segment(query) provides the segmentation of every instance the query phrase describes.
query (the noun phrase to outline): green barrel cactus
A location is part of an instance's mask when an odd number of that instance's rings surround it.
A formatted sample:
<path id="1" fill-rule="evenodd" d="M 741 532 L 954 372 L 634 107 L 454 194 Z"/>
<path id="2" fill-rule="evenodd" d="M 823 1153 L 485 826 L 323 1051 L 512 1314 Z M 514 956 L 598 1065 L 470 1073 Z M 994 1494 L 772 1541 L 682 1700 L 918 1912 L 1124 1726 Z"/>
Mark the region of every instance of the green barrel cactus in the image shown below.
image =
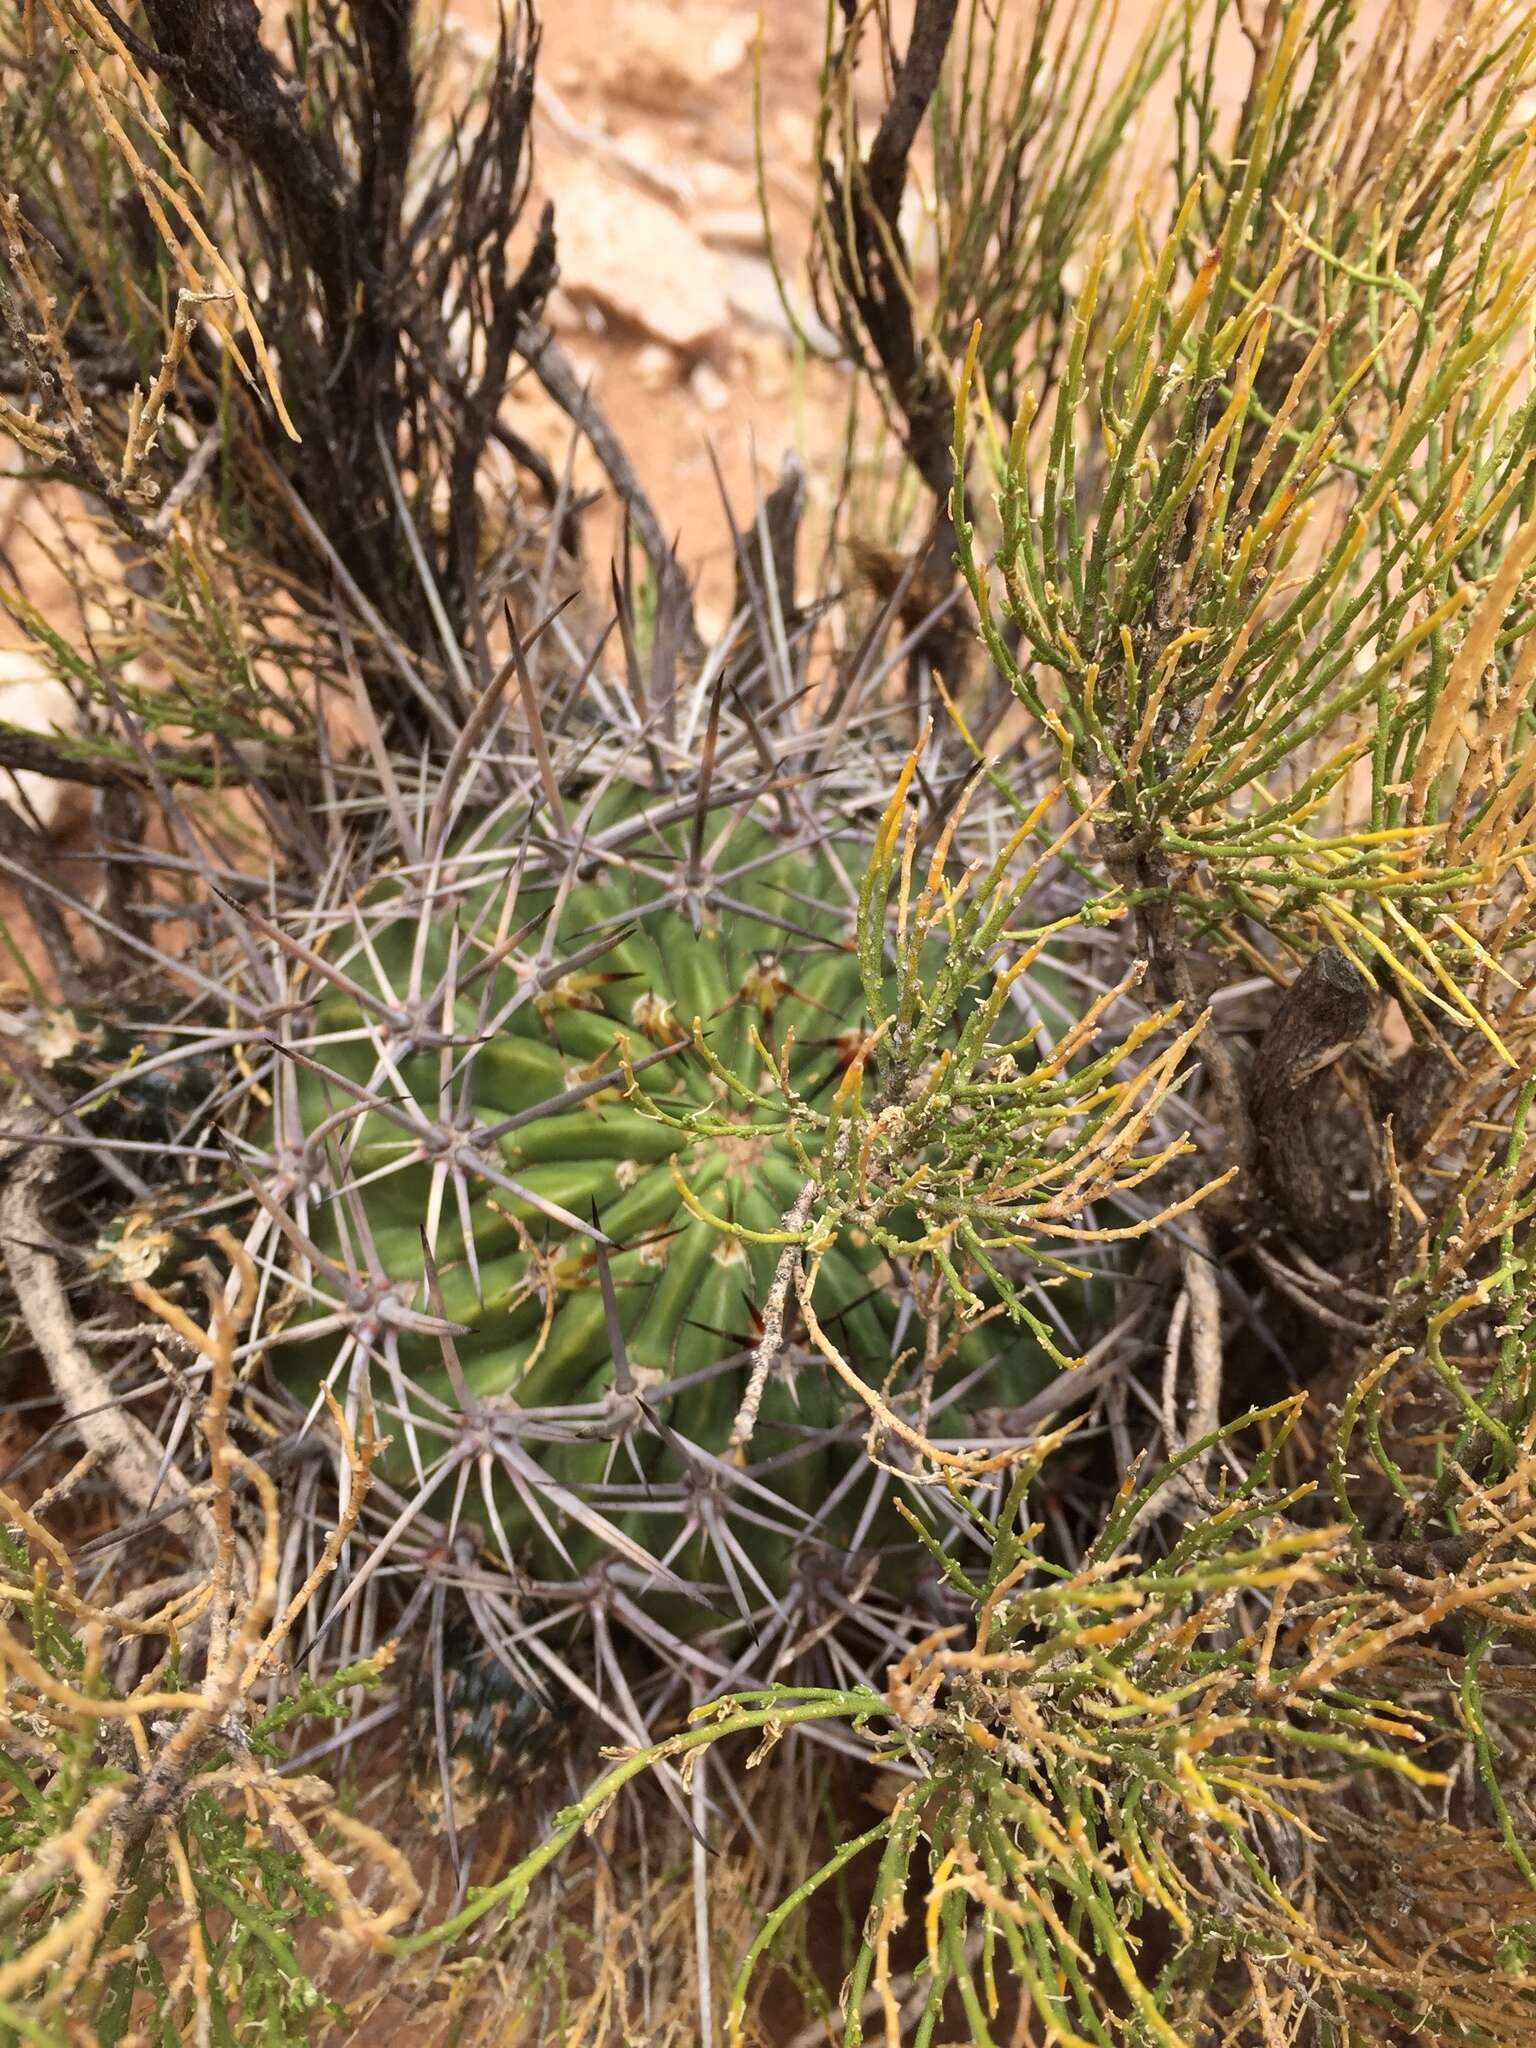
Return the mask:
<path id="1" fill-rule="evenodd" d="M 387 1473 L 429 1487 L 471 1409 L 504 1453 L 493 1500 L 498 1543 L 537 1579 L 568 1577 L 607 1555 L 640 1567 L 668 1551 L 671 1577 L 718 1585 L 704 1522 L 746 1510 L 735 1559 L 745 1579 L 781 1587 L 799 1548 L 869 1541 L 858 1484 L 870 1411 L 814 1351 L 789 1344 L 741 1422 L 766 1313 L 794 1317 L 793 1300 L 771 1309 L 787 1219 L 818 1172 L 817 1133 L 782 1105 L 831 1106 L 868 1059 L 873 1032 L 855 933 L 864 850 L 727 809 L 660 822 L 640 791 L 620 785 L 595 804 L 558 877 L 527 882 L 527 849 L 484 827 L 458 846 L 431 888 L 397 877 L 374 892 L 352 945 L 326 949 L 333 979 L 301 1044 L 300 1110 L 311 1160 L 337 1194 L 311 1216 L 316 1252 L 395 1291 L 384 1353 L 393 1388 Z M 964 1435 L 976 1410 L 1017 1403 L 1057 1369 L 1032 1330 L 997 1314 L 970 1331 L 947 1303 L 938 1369 L 914 1335 L 912 1277 L 872 1231 L 841 1226 L 817 1244 L 811 1305 L 819 1327 L 872 1390 L 926 1375 L 924 1413 L 963 1384 L 963 1402 L 944 1428 Z M 365 1370 L 368 1346 L 302 1345 L 291 1381 L 298 1391 Z"/>

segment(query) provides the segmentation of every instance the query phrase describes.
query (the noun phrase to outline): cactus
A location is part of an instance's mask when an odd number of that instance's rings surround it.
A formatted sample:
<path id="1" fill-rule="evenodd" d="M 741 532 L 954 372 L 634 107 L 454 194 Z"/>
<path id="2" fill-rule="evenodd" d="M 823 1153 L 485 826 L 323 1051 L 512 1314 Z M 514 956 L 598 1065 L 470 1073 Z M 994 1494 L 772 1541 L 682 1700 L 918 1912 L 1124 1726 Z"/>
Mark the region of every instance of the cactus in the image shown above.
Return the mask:
<path id="1" fill-rule="evenodd" d="M 807 1183 L 805 1152 L 766 1099 L 782 1083 L 810 1105 L 834 1097 L 868 1051 L 847 849 L 719 808 L 658 825 L 641 789 L 619 785 L 595 807 L 560 879 L 535 883 L 497 832 L 470 835 L 432 896 L 390 883 L 370 907 L 368 940 L 339 965 L 362 993 L 331 992 L 319 1003 L 299 1093 L 309 1139 L 329 1133 L 379 1266 L 404 1303 L 425 1309 L 423 1238 L 429 1241 L 434 1313 L 458 1327 L 448 1363 L 438 1329 L 404 1336 L 398 1354 L 395 1472 L 421 1481 L 433 1465 L 434 1439 L 467 1404 L 540 1417 L 537 1473 L 498 1498 L 499 1527 L 513 1554 L 558 1577 L 613 1546 L 637 1563 L 646 1514 L 580 1508 L 602 1486 L 621 1432 L 634 1447 L 614 1477 L 666 1501 L 735 1484 L 744 1360 L 761 1341 L 787 1214 Z M 753 1418 L 752 1453 L 774 1469 L 761 1498 L 770 1522 L 735 1548 L 735 1563 L 760 1587 L 782 1581 L 798 1537 L 849 1542 L 860 1520 L 854 1492 L 832 1519 L 817 1516 L 848 1467 L 868 1417 L 817 1360 L 771 1381 Z M 886 1254 L 867 1232 L 840 1231 L 818 1260 L 814 1313 L 876 1387 L 890 1377 L 904 1343 Z M 1034 1334 L 997 1320 L 956 1340 L 933 1393 L 967 1378 L 967 1409 L 1018 1403 L 1056 1369 Z M 408 985 L 431 991 L 437 1024 L 416 1043 L 385 1043 L 377 1011 Z M 358 1366 L 361 1351 L 307 1346 L 293 1382 L 303 1393 Z M 470 1135 L 474 1185 L 425 1126 Z M 331 1204 L 317 1243 L 333 1259 L 346 1254 L 345 1210 Z"/>
<path id="2" fill-rule="evenodd" d="M 788 1147 L 746 1109 L 725 1109 L 735 1134 L 691 1144 L 629 1097 L 624 1061 L 646 1070 L 647 1091 L 679 1111 L 707 1107 L 720 1088 L 691 1047 L 692 1020 L 701 1019 L 705 1043 L 727 1068 L 763 1079 L 769 1045 L 788 1046 L 794 1079 L 811 1094 L 833 1085 L 857 1052 L 858 962 L 838 941 L 849 920 L 825 906 L 837 880 L 822 851 L 777 844 L 761 826 L 716 813 L 704 821 L 729 875 L 692 919 L 676 899 L 691 889 L 676 831 L 650 845 L 639 834 L 618 829 L 557 906 L 550 889 L 507 889 L 506 915 L 530 934 L 492 973 L 470 978 L 478 959 L 497 916 L 496 883 L 470 887 L 457 932 L 434 926 L 421 964 L 424 981 L 445 990 L 445 1027 L 462 1070 L 452 1089 L 459 1114 L 471 1116 L 505 1177 L 465 1216 L 444 1212 L 434 1235 L 445 1313 L 468 1330 L 458 1348 L 467 1388 L 480 1397 L 514 1394 L 524 1405 L 591 1397 L 612 1353 L 597 1259 L 605 1238 L 617 1247 L 606 1260 L 630 1365 L 639 1377 L 693 1376 L 752 1338 L 748 1302 L 766 1291 L 774 1259 L 767 1243 L 802 1179 Z M 419 1226 L 433 1204 L 433 1170 L 401 1127 L 376 1110 L 358 1125 L 347 1151 L 355 1174 L 378 1176 L 365 1197 L 376 1244 L 391 1275 L 420 1279 Z M 828 1315 L 846 1315 L 862 1352 L 889 1351 L 890 1318 L 864 1299 L 871 1256 L 839 1245 L 822 1273 Z M 336 1043 L 335 1072 L 363 1092 L 383 1080 L 367 1043 L 347 1044 L 364 1022 L 355 999 L 337 996 L 321 1006 L 318 1024 Z M 404 921 L 375 946 L 384 986 L 410 970 L 414 932 Z M 440 1058 L 426 1046 L 397 1067 L 417 1103 L 438 1096 Z M 671 1162 L 679 1156 L 695 1196 L 764 1242 L 725 1233 L 686 1209 Z M 316 1130 L 336 1098 L 336 1085 L 311 1072 L 303 1089 L 307 1123 Z"/>
<path id="3" fill-rule="evenodd" d="M 888 1574 L 922 1561 L 890 1499 L 985 1478 L 996 1462 L 996 1422 L 1073 1359 L 1041 1280 L 1082 1294 L 1090 1271 L 1053 1248 L 1094 1202 L 1145 1179 L 1179 1144 L 1135 1150 L 1178 1071 L 1188 1032 L 1132 1081 L 1113 1079 L 1121 1056 L 1172 1019 L 1159 1012 L 1104 1055 L 1092 1043 L 1116 990 L 1087 1006 L 1049 1050 L 1014 1016 L 1031 981 L 1061 996 L 1045 947 L 1060 923 L 1029 925 L 1048 801 L 1004 833 L 990 814 L 973 828 L 963 802 L 921 859 L 905 798 L 919 755 L 909 756 L 885 812 L 856 831 L 823 830 L 798 791 L 710 787 L 721 713 L 716 702 L 702 771 L 684 770 L 660 793 L 615 762 L 572 820 L 558 784 L 489 809 L 445 782 L 420 850 L 296 957 L 294 1143 L 276 1153 L 303 1159 L 289 1235 L 334 1312 L 292 1327 L 287 1383 L 317 1410 L 323 1383 L 355 1411 L 370 1389 L 394 1441 L 384 1468 L 401 1492 L 401 1519 L 479 1520 L 499 1561 L 555 1599 L 602 1567 L 621 1586 L 630 1624 L 676 1632 L 781 1614 L 789 1585 L 858 1574 L 878 1547 Z M 961 840 L 978 828 L 993 854 L 960 863 Z"/>

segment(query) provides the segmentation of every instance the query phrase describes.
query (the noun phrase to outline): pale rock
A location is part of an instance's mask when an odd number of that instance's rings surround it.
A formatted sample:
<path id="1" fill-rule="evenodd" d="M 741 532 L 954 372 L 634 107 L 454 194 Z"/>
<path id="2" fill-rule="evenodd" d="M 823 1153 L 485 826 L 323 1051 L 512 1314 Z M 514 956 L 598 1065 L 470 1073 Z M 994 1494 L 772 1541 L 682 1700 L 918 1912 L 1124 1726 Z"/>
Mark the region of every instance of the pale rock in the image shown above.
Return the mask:
<path id="1" fill-rule="evenodd" d="M 650 341 L 639 349 L 633 358 L 633 369 L 638 380 L 650 389 L 663 389 L 675 384 L 678 378 L 678 363 L 676 354 L 669 346 Z"/>
<path id="2" fill-rule="evenodd" d="M 778 337 L 788 346 L 797 338 L 772 269 L 765 258 L 733 255 L 726 259 L 727 297 L 730 312 L 739 321 L 761 332 Z M 808 304 L 797 302 L 794 309 L 799 331 L 811 352 L 828 360 L 839 360 L 842 351 L 837 336 L 823 323 Z"/>
<path id="3" fill-rule="evenodd" d="M 778 284 L 769 263 L 762 258 L 731 255 L 726 265 L 728 303 L 733 316 L 752 328 L 788 340 L 792 331 L 780 295 Z"/>
<path id="4" fill-rule="evenodd" d="M 773 119 L 773 127 L 781 156 L 795 163 L 810 162 L 813 156 L 816 130 L 812 119 L 796 108 L 786 107 L 778 110 Z"/>
<path id="5" fill-rule="evenodd" d="M 725 78 L 737 72 L 746 61 L 752 44 L 752 30 L 746 18 L 738 17 L 724 23 L 710 40 L 705 57 L 706 70 L 713 79 Z"/>
<path id="6" fill-rule="evenodd" d="M 571 373 L 582 387 L 595 386 L 600 379 L 601 363 L 584 349 L 573 348 L 567 351 L 567 360 Z"/>
<path id="7" fill-rule="evenodd" d="M 671 159 L 674 153 L 672 141 L 663 130 L 637 124 L 621 116 L 616 124 L 605 116 L 602 126 L 609 135 L 614 147 L 622 149 L 625 159 L 647 171 L 663 166 L 672 169 Z"/>
<path id="8" fill-rule="evenodd" d="M 737 339 L 736 347 L 747 368 L 749 386 L 756 399 L 771 400 L 782 397 L 789 388 L 788 367 L 790 358 L 781 338 L 769 334 L 743 331 Z"/>
<path id="9" fill-rule="evenodd" d="M 711 247 L 733 252 L 761 255 L 767 251 L 767 238 L 761 211 L 758 207 L 744 207 L 705 212 L 698 216 L 694 224 L 702 240 Z"/>
<path id="10" fill-rule="evenodd" d="M 663 201 L 685 211 L 695 206 L 697 189 L 693 168 L 684 169 L 678 162 L 671 138 L 662 130 L 630 124 L 603 153 L 608 165 Z"/>
<path id="11" fill-rule="evenodd" d="M 932 280 L 940 255 L 936 220 L 931 205 L 918 190 L 909 187 L 901 202 L 898 225 L 906 251 L 909 272 L 920 284 Z"/>
<path id="12" fill-rule="evenodd" d="M 731 211 L 755 208 L 756 171 L 744 173 L 741 169 L 713 158 L 703 158 L 692 162 L 690 173 L 701 206 L 706 210 Z"/>
<path id="13" fill-rule="evenodd" d="M 589 310 L 577 305 L 563 290 L 557 287 L 546 301 L 543 313 L 543 322 L 556 336 L 588 332 Z"/>
<path id="14" fill-rule="evenodd" d="M 73 734 L 78 728 L 78 711 L 72 695 L 29 650 L 0 648 L 0 722 L 40 735 Z M 18 809 L 29 821 L 34 818 L 46 828 L 53 828 L 65 806 L 66 798 L 76 786 L 34 771 L 0 772 L 0 799 Z"/>
<path id="15" fill-rule="evenodd" d="M 688 380 L 690 394 L 703 411 L 714 414 L 725 410 L 730 402 L 730 391 L 724 380 L 708 361 L 701 360 L 694 368 Z"/>
<path id="16" fill-rule="evenodd" d="M 605 71 L 611 83 L 627 97 L 638 102 L 657 104 L 669 112 L 688 111 L 686 103 L 679 107 L 678 87 L 699 89 L 717 85 L 741 69 L 751 51 L 754 18 L 746 13 L 726 17 L 711 35 L 700 35 L 696 22 L 664 0 L 628 0 L 622 11 L 620 32 L 606 53 Z"/>
<path id="17" fill-rule="evenodd" d="M 557 288 L 546 302 L 544 320 L 552 332 L 571 337 L 600 338 L 606 335 L 609 323 L 600 307 L 589 298 L 572 294 Z"/>
<path id="18" fill-rule="evenodd" d="M 665 205 L 631 188 L 621 187 L 586 165 L 572 164 L 561 182 L 557 232 L 562 288 L 577 305 L 594 306 L 610 318 L 690 356 L 700 354 L 719 343 L 730 317 L 722 260 Z"/>

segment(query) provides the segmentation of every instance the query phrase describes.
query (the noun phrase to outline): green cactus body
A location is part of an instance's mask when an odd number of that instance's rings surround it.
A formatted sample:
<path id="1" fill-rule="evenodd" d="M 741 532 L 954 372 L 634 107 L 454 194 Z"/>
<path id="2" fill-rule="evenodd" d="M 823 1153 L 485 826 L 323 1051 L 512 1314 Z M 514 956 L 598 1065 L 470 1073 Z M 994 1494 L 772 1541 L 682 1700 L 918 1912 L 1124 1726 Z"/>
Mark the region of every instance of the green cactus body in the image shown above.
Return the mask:
<path id="1" fill-rule="evenodd" d="M 551 1217 L 551 1209 L 600 1225 L 629 1367 L 677 1440 L 722 1458 L 746 1382 L 746 1368 L 708 1369 L 753 1347 L 781 1245 L 773 1240 L 814 1164 L 775 1123 L 772 1060 L 786 1059 L 794 1092 L 824 1107 L 863 1044 L 861 984 L 847 936 L 853 915 L 835 855 L 822 846 L 788 850 L 762 824 L 711 813 L 706 836 L 729 834 L 730 887 L 694 921 L 677 897 L 691 826 L 650 829 L 612 858 L 597 856 L 563 896 L 548 887 L 520 890 L 514 917 L 525 938 L 496 968 L 495 1011 L 529 978 L 552 917 L 554 968 L 497 1032 L 478 1045 L 485 991 L 444 1004 L 455 1065 L 468 1058 L 473 1118 L 482 1129 L 521 1119 L 498 1136 L 494 1152 L 521 1196 L 484 1184 L 472 1190 L 471 1247 L 451 1192 L 436 1205 L 434 1244 L 444 1313 L 465 1330 L 455 1347 L 470 1393 L 547 1411 L 600 1401 L 614 1386 L 614 1352 L 592 1237 Z M 773 1492 L 811 1513 L 861 1446 L 868 1414 L 822 1363 L 801 1357 L 790 1377 L 770 1381 L 753 1435 L 752 1462 L 771 1465 Z M 421 1230 L 432 1206 L 432 1169 L 394 1125 L 367 1111 L 348 1134 L 350 1178 L 359 1183 L 375 1251 L 391 1279 L 421 1282 Z M 876 1247 L 846 1233 L 820 1259 L 813 1302 L 819 1320 L 872 1387 L 887 1380 L 897 1350 L 900 1295 Z M 475 927 L 492 926 L 516 849 L 483 862 L 432 927 L 416 970 L 421 987 L 447 982 L 456 916 L 460 983 L 491 943 Z M 1053 1370 L 1032 1338 L 1000 1320 L 955 1343 L 939 1387 L 986 1364 L 966 1407 L 1016 1402 Z M 328 996 L 316 1018 L 322 1064 L 360 1083 L 379 1079 L 352 1000 Z M 616 1461 L 609 1441 L 541 1444 L 539 1465 L 565 1487 L 592 1487 Z M 403 983 L 420 940 L 417 919 L 405 916 L 373 937 L 373 956 L 390 988 Z M 432 1339 L 403 1339 L 400 1355 L 415 1385 L 451 1406 L 454 1390 Z M 435 1048 L 403 1059 L 397 1072 L 419 1102 L 437 1099 L 444 1055 Z M 541 1576 L 562 1569 L 516 1501 L 504 1526 Z M 344 1098 L 309 1071 L 301 1087 L 305 1126 L 313 1133 Z M 771 1582 L 791 1545 L 771 1530 L 753 1530 L 753 1563 Z M 677 1478 L 677 1452 L 655 1434 L 640 1447 L 646 1479 Z M 637 808 L 634 792 L 612 794 L 591 822 L 590 840 Z M 629 1095 L 624 1068 L 674 1046 L 643 1073 L 647 1109 Z M 616 942 L 591 963 L 561 974 L 558 963 L 609 934 Z M 767 1106 L 742 1105 L 713 1063 L 764 1097 Z M 561 1531 L 573 1561 L 593 1555 L 590 1531 Z M 310 1349 L 297 1383 L 307 1393 L 325 1364 Z M 540 1107 L 610 1077 L 582 1099 L 539 1113 Z M 710 1219 L 685 1204 L 680 1177 Z M 691 1042 L 696 1018 L 712 1060 Z M 682 1381 L 685 1390 L 659 1399 L 662 1383 Z"/>

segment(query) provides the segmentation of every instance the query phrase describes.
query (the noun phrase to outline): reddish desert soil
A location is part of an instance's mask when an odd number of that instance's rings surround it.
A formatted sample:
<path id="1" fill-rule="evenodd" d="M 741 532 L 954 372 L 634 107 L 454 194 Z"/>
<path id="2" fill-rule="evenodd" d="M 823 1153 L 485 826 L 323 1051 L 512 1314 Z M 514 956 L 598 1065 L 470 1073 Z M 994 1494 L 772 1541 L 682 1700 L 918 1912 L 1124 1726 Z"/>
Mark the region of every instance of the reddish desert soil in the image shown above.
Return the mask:
<path id="1" fill-rule="evenodd" d="M 769 260 L 755 168 L 753 85 L 757 8 L 707 0 L 576 0 L 542 9 L 540 94 L 535 120 L 538 185 L 554 201 L 562 279 L 548 316 L 609 419 L 617 423 L 636 471 L 699 585 L 706 624 L 730 597 L 731 551 L 709 454 L 714 449 L 738 523 L 751 517 L 754 481 L 771 487 L 783 456 L 793 450 L 807 465 L 812 508 L 827 501 L 837 466 L 847 373 L 826 361 L 798 359 Z M 823 48 L 824 0 L 775 0 L 766 10 L 761 69 L 765 184 L 775 252 L 797 310 L 807 313 L 804 278 L 814 186 L 810 166 L 815 82 Z M 497 0 L 451 0 L 450 13 L 471 45 L 488 50 Z M 531 439 L 560 438 L 531 388 L 512 400 Z M 589 544 L 600 554 L 605 536 L 598 527 Z"/>

